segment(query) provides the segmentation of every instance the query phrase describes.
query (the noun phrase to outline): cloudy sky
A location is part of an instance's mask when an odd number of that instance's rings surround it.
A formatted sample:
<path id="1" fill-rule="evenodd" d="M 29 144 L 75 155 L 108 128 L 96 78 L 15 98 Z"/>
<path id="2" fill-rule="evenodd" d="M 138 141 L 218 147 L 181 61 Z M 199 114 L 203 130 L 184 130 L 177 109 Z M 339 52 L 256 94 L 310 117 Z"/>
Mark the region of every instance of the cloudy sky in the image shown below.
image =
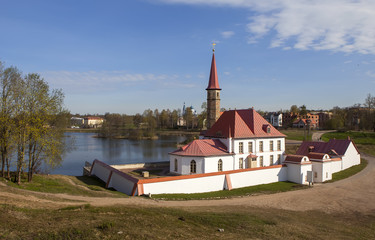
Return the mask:
<path id="1" fill-rule="evenodd" d="M 222 107 L 235 109 L 252 107 L 268 111 L 287 109 L 292 105 L 306 105 L 308 109 L 329 109 L 335 106 L 344 107 L 363 102 L 368 93 L 375 95 L 375 1 L 369 0 L 181 0 L 93 1 L 52 1 L 2 0 L 0 11 L 0 60 L 7 66 L 15 65 L 25 73 L 36 72 L 42 75 L 52 88 L 61 88 L 66 95 L 65 105 L 73 113 L 141 113 L 146 109 L 173 109 L 182 108 L 183 103 L 194 106 L 198 111 L 205 100 L 212 54 L 212 42 L 217 43 L 215 53 L 222 95 Z"/>

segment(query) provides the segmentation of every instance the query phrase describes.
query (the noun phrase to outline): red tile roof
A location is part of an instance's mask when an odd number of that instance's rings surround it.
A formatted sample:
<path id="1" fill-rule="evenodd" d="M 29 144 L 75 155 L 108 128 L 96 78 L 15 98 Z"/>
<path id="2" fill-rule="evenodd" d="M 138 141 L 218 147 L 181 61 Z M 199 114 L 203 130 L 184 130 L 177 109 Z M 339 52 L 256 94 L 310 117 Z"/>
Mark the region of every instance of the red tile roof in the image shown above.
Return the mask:
<path id="1" fill-rule="evenodd" d="M 326 154 L 324 153 L 309 152 L 307 156 L 311 159 L 317 159 L 322 160 Z"/>
<path id="2" fill-rule="evenodd" d="M 290 163 L 297 163 L 301 164 L 304 162 L 302 161 L 305 156 L 301 155 L 287 155 L 284 161 L 285 163 L 289 162 Z M 305 162 L 308 163 L 310 162 Z"/>
<path id="3" fill-rule="evenodd" d="M 266 137 L 285 137 L 285 135 L 281 133 L 269 123 L 259 114 L 253 109 L 246 109 L 242 110 L 233 110 L 225 111 L 211 128 L 205 132 L 204 137 L 210 137 L 227 138 L 231 137 L 236 138 L 243 138 Z M 270 128 L 268 133 L 267 128 Z"/>
<path id="4" fill-rule="evenodd" d="M 306 124 L 307 126 L 307 120 L 309 119 L 298 119 L 294 121 L 293 124 L 298 124 L 301 120 L 305 126 Z M 310 119 L 310 124 L 317 124 L 317 123 L 314 119 Z"/>
<path id="5" fill-rule="evenodd" d="M 174 155 L 185 156 L 213 156 L 224 155 L 228 155 L 231 153 L 228 153 L 227 148 L 220 140 L 216 139 L 202 139 L 198 140 L 195 140 L 188 144 L 175 151 L 170 153 L 170 154 Z"/>
<path id="6" fill-rule="evenodd" d="M 211 69 L 210 74 L 208 88 L 207 86 L 206 90 L 221 90 L 219 86 L 218 79 L 217 71 L 216 66 L 215 55 L 213 54 L 212 58 Z"/>
<path id="7" fill-rule="evenodd" d="M 349 145 L 352 141 L 350 139 L 346 140 L 342 140 L 330 139 L 329 142 L 310 142 L 304 141 L 299 148 L 296 153 L 296 154 L 301 155 L 308 155 L 309 153 L 309 147 L 311 150 L 311 152 L 319 153 L 323 153 L 327 154 L 332 155 L 332 153 L 336 153 L 339 155 L 344 155 Z M 358 153 L 360 153 L 359 152 L 354 143 L 353 141 L 354 148 L 355 147 L 356 148 Z"/>

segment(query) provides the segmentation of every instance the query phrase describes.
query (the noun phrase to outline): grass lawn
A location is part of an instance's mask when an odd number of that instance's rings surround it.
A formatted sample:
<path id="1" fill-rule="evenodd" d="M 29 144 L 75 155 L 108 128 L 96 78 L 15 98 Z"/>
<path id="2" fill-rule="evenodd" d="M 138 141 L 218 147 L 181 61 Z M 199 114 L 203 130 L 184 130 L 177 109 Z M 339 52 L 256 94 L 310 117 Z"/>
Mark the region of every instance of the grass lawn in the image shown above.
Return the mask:
<path id="1" fill-rule="evenodd" d="M 71 176 L 51 175 L 44 175 L 34 174 L 32 182 L 26 182 L 24 179 L 20 185 L 19 185 L 10 181 L 6 181 L 6 185 L 21 189 L 39 192 L 54 193 L 64 193 L 74 195 L 88 196 L 95 197 L 127 197 L 127 195 L 119 192 L 110 190 L 105 188 L 105 184 L 99 179 L 95 177 L 80 176 L 78 177 Z M 0 180 L 1 181 L 5 182 L 4 180 Z"/>
<path id="2" fill-rule="evenodd" d="M 229 190 L 217 191 L 204 193 L 182 194 L 160 194 L 152 195 L 152 198 L 156 199 L 171 200 L 187 200 L 208 199 L 216 199 L 232 197 L 239 196 L 243 196 L 259 194 L 269 194 L 273 193 L 289 191 L 294 190 L 308 188 L 308 186 L 298 184 L 290 182 L 277 182 L 275 183 L 258 185 L 256 186 L 247 187 Z"/>
<path id="3" fill-rule="evenodd" d="M 298 140 L 300 141 L 307 140 L 311 140 L 313 131 L 310 131 L 310 135 L 306 137 L 308 138 L 306 139 L 305 138 L 305 131 L 302 129 L 289 129 L 287 130 L 280 130 L 280 132 L 286 135 L 286 139 L 291 140 Z"/>
<path id="4" fill-rule="evenodd" d="M 332 214 L 316 211 L 299 212 L 268 208 L 252 208 L 232 206 L 196 208 L 191 211 L 173 208 L 160 208 L 129 206 L 101 207 L 94 207 L 87 205 L 57 209 L 31 209 L 19 208 L 8 205 L 0 205 L 0 239 L 93 239 L 375 239 L 375 215 L 355 213 L 342 213 Z"/>
<path id="5" fill-rule="evenodd" d="M 368 163 L 365 159 L 361 159 L 361 163 L 358 165 L 353 166 L 349 168 L 336 173 L 332 174 L 332 180 L 326 181 L 326 183 L 334 182 L 340 180 L 347 178 L 361 171 L 366 167 Z"/>

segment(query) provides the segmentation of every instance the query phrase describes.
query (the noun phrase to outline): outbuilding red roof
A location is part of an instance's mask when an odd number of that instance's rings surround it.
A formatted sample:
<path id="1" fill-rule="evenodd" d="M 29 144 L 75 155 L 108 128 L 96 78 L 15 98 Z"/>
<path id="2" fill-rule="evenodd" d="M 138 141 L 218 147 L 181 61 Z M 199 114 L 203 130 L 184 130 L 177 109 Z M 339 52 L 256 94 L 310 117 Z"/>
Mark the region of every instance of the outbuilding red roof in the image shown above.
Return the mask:
<path id="1" fill-rule="evenodd" d="M 253 109 L 244 109 L 242 110 L 233 110 L 225 111 L 211 128 L 204 133 L 204 137 L 229 138 L 229 137 L 236 138 L 243 138 L 266 137 L 285 137 L 285 135 L 281 133 L 268 122 L 259 114 Z"/>
<path id="2" fill-rule="evenodd" d="M 207 86 L 206 90 L 221 90 L 219 86 L 218 79 L 217 71 L 216 66 L 215 56 L 213 53 L 212 60 L 210 74 L 208 88 Z"/>
<path id="3" fill-rule="evenodd" d="M 306 156 L 300 155 L 287 155 L 284 161 L 285 163 L 289 162 L 290 163 L 295 163 L 302 164 L 303 162 L 303 158 Z M 305 162 L 308 163 L 310 162 Z"/>
<path id="4" fill-rule="evenodd" d="M 170 154 L 174 155 L 185 156 L 213 156 L 224 155 L 228 155 L 231 153 L 228 153 L 227 148 L 220 140 L 216 139 L 202 139 L 198 140 L 195 140 L 188 144 L 175 151 L 170 153 Z"/>
<path id="5" fill-rule="evenodd" d="M 309 152 L 307 156 L 311 159 L 317 159 L 322 160 L 324 158 L 325 154 L 326 153 Z"/>
<path id="6" fill-rule="evenodd" d="M 299 148 L 296 153 L 296 154 L 303 155 L 307 155 L 311 152 L 319 153 L 323 153 L 331 155 L 336 152 L 339 155 L 344 155 L 352 141 L 349 139 L 344 140 L 330 139 L 329 142 L 312 142 L 304 141 Z M 359 152 L 354 143 L 353 141 L 354 148 L 355 147 L 356 148 L 358 153 L 360 153 Z"/>

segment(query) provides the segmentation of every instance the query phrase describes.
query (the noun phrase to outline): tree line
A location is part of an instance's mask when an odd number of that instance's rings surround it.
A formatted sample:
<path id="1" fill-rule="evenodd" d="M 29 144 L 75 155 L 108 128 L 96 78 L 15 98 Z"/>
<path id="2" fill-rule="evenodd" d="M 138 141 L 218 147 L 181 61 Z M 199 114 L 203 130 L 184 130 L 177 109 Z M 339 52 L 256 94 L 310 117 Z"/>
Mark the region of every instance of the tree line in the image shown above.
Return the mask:
<path id="1" fill-rule="evenodd" d="M 64 95 L 62 91 L 55 89 L 51 90 L 47 82 L 37 73 L 30 73 L 25 75 L 17 68 L 12 66 L 5 68 L 3 63 L 0 61 L 0 158 L 1 176 L 6 178 L 11 179 L 11 168 L 15 170 L 14 181 L 20 185 L 23 174 L 27 172 L 27 180 L 31 181 L 34 173 L 41 171 L 43 163 L 50 168 L 54 168 L 61 163 L 63 154 L 67 148 L 64 136 L 64 131 L 69 121 L 69 113 L 63 109 L 63 105 Z"/>
<path id="2" fill-rule="evenodd" d="M 333 107 L 332 109 L 327 111 L 323 110 L 315 111 L 317 110 L 308 110 L 305 104 L 299 107 L 296 105 L 292 105 L 289 110 L 279 111 L 279 113 L 292 116 L 292 118 L 287 120 L 283 119 L 283 127 L 285 128 L 292 127 L 293 121 L 299 118 L 299 117 L 306 118 L 307 114 L 310 113 L 314 114 L 321 113 L 325 113 L 329 115 L 326 119 L 318 119 L 323 122 L 321 122 L 321 128 L 328 130 L 371 130 L 375 132 L 375 97 L 370 94 L 369 93 L 362 104 L 359 103 L 349 107 L 343 107 L 341 108 L 337 106 Z M 267 112 L 258 111 L 261 115 L 266 116 Z"/>
<path id="3" fill-rule="evenodd" d="M 105 137 L 114 138 L 121 137 L 135 139 L 148 138 L 152 138 L 156 135 L 156 130 L 181 129 L 196 131 L 201 130 L 203 127 L 206 116 L 205 103 L 202 104 L 203 111 L 197 115 L 193 114 L 192 109 L 188 106 L 183 114 L 180 109 L 171 110 L 169 109 L 158 110 L 158 109 L 153 110 L 149 109 L 145 110 L 142 114 L 130 115 L 114 113 L 107 113 L 103 116 L 105 120 L 98 134 L 101 137 Z"/>

